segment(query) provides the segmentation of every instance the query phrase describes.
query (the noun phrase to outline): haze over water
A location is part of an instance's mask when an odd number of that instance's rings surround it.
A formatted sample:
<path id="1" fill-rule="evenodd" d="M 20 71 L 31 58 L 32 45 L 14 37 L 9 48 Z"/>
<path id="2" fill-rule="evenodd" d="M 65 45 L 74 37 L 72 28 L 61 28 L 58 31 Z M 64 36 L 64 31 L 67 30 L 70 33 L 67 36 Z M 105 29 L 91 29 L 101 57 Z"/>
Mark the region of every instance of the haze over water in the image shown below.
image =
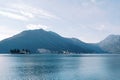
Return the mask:
<path id="1" fill-rule="evenodd" d="M 120 55 L 99 55 L 101 54 L 96 55 L 92 54 L 94 55 L 85 54 L 87 55 L 75 55 L 77 54 L 71 55 L 54 55 L 46 54 L 42 55 L 38 54 L 31 54 L 29 55 L 0 55 L 0 80 L 119 80 L 120 78 L 119 73 L 120 75 L 120 62 L 119 64 L 120 59 Z"/>

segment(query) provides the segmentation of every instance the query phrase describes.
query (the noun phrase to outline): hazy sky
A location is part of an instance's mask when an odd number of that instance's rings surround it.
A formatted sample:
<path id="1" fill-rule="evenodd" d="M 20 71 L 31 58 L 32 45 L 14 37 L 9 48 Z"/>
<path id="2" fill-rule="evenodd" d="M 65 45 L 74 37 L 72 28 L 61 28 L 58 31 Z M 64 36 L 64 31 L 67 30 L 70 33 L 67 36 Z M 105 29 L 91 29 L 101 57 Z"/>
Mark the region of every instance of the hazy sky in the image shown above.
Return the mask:
<path id="1" fill-rule="evenodd" d="M 33 29 L 37 29 L 41 28 L 55 32 L 65 37 L 75 37 L 83 41 L 88 42 L 98 42 L 103 39 L 110 34 L 120 34 L 120 0 L 0 0 L 0 40 L 5 39 L 3 38 L 9 37 L 20 32 L 24 30 Z"/>

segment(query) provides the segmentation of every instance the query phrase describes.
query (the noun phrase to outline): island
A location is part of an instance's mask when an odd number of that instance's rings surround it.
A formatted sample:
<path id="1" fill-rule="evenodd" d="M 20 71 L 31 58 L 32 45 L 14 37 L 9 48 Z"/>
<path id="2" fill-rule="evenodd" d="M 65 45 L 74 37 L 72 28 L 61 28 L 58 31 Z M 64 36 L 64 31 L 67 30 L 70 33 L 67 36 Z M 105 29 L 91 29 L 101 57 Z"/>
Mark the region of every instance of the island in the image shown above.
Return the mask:
<path id="1" fill-rule="evenodd" d="M 30 54 L 30 50 L 26 49 L 11 49 L 10 52 L 12 54 Z"/>

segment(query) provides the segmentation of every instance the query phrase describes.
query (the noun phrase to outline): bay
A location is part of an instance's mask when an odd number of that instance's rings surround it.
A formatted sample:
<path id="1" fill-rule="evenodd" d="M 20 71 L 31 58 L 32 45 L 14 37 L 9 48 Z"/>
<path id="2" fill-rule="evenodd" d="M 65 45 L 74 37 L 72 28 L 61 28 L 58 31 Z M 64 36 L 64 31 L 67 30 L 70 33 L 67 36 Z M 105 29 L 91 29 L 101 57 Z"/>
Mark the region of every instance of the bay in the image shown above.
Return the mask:
<path id="1" fill-rule="evenodd" d="M 0 80 L 120 80 L 120 55 L 116 54 L 78 54 L 58 54 L 60 55 L 56 54 L 15 54 L 17 55 L 9 54 L 1 54 L 0 57 Z"/>

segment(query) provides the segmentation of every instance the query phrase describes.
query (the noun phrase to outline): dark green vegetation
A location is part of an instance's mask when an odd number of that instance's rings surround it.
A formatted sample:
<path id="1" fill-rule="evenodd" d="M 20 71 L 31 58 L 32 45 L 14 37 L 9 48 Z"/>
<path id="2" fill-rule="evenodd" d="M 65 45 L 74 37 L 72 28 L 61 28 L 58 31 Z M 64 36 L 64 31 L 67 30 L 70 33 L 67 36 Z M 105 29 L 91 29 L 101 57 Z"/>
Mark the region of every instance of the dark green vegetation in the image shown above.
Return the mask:
<path id="1" fill-rule="evenodd" d="M 75 38 L 68 38 L 62 37 L 59 35 L 53 32 L 49 31 L 45 31 L 41 29 L 37 30 L 30 30 L 21 32 L 21 33 L 14 36 L 1 41 L 0 44 L 0 53 L 6 53 L 10 52 L 10 49 L 28 49 L 32 52 L 30 53 L 37 53 L 38 51 L 38 49 L 46 49 L 51 51 L 52 52 L 58 52 L 67 51 L 75 53 L 99 53 L 108 52 L 108 51 L 103 49 L 103 47 L 101 50 L 101 43 L 99 43 L 99 45 L 95 44 L 91 44 L 85 43 Z M 100 47 L 98 46 L 100 45 Z M 116 46 L 115 44 L 114 46 Z"/>
<path id="2" fill-rule="evenodd" d="M 29 54 L 30 52 L 30 50 L 26 49 L 21 49 L 23 50 L 17 49 L 12 49 L 11 48 L 10 53 L 15 54 Z"/>

